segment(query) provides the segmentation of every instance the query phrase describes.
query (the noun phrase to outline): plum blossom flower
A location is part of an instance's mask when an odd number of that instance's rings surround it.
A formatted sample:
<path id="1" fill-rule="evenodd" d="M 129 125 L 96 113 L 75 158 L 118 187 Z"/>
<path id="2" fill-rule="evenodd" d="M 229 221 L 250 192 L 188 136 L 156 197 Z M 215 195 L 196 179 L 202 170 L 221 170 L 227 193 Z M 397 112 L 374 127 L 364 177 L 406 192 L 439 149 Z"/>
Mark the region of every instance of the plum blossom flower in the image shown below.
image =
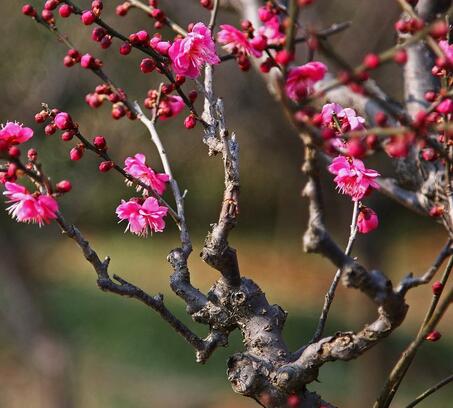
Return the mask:
<path id="1" fill-rule="evenodd" d="M 185 105 L 183 100 L 180 96 L 176 95 L 169 95 L 162 99 L 159 105 L 159 120 L 165 120 L 177 115 L 179 113 L 184 109 Z"/>
<path id="2" fill-rule="evenodd" d="M 440 113 L 445 114 L 449 114 L 453 113 L 453 100 L 449 98 L 447 98 L 441 102 L 437 107 L 436 110 Z"/>
<path id="3" fill-rule="evenodd" d="M 273 16 L 273 17 L 264 22 L 264 24 L 259 28 L 258 33 L 263 36 L 267 38 L 269 44 L 277 45 L 282 43 L 285 38 L 285 34 L 282 30 L 282 26 L 278 17 L 279 16 Z"/>
<path id="4" fill-rule="evenodd" d="M 127 157 L 125 160 L 125 164 L 124 171 L 131 175 L 133 177 L 141 181 L 148 186 L 149 186 L 160 195 L 165 191 L 166 184 L 170 179 L 169 175 L 162 173 L 155 173 L 154 170 L 146 165 L 146 156 L 138 152 L 134 157 Z"/>
<path id="5" fill-rule="evenodd" d="M 295 67 L 290 70 L 286 80 L 285 89 L 289 98 L 296 102 L 304 98 L 305 98 L 313 92 L 314 84 L 318 81 L 324 78 L 327 68 L 323 63 L 314 61 L 316 62 L 310 62 L 301 66 Z"/>
<path id="6" fill-rule="evenodd" d="M 447 40 L 443 40 L 439 42 L 439 45 L 441 49 L 445 55 L 446 58 L 450 64 L 453 64 L 453 45 L 450 45 Z"/>
<path id="7" fill-rule="evenodd" d="M 53 219 L 57 218 L 58 204 L 54 198 L 50 195 L 32 194 L 24 187 L 18 184 L 10 182 L 6 182 L 5 185 L 6 190 L 3 194 L 10 199 L 8 202 L 13 204 L 7 208 L 8 213 L 19 222 L 37 223 L 41 227 L 44 223 L 48 223 Z"/>
<path id="8" fill-rule="evenodd" d="M 219 43 L 223 44 L 223 48 L 230 53 L 241 53 L 247 55 L 252 55 L 256 57 L 260 57 L 262 55 L 262 51 L 255 49 L 249 39 L 246 33 L 243 32 L 233 26 L 226 24 L 220 25 L 221 31 L 217 35 L 217 39 Z"/>
<path id="9" fill-rule="evenodd" d="M 379 223 L 378 217 L 375 211 L 370 208 L 366 207 L 362 207 L 358 215 L 357 222 L 357 228 L 359 232 L 365 234 L 370 232 L 374 230 L 378 227 Z"/>
<path id="10" fill-rule="evenodd" d="M 200 70 L 205 63 L 212 64 L 219 64 L 220 60 L 216 53 L 214 41 L 212 39 L 210 30 L 202 23 L 196 23 L 193 27 L 192 31 L 188 33 L 186 37 L 175 41 L 167 51 L 172 61 L 173 70 L 177 74 L 183 75 L 192 79 L 197 78 L 200 74 Z"/>
<path id="11" fill-rule="evenodd" d="M 163 218 L 167 215 L 168 208 L 160 206 L 156 198 L 152 197 L 148 197 L 141 205 L 138 199 L 134 198 L 128 201 L 122 200 L 121 204 L 116 208 L 116 213 L 120 221 L 127 220 L 128 222 L 125 232 L 130 231 L 130 232 L 139 236 L 147 236 L 149 231 L 154 232 L 162 232 L 165 227 L 165 222 Z"/>
<path id="12" fill-rule="evenodd" d="M 336 175 L 334 180 L 340 193 L 350 195 L 353 201 L 358 201 L 363 198 L 370 188 L 379 188 L 379 186 L 374 179 L 380 175 L 377 171 L 370 169 L 366 169 L 364 164 L 361 160 L 353 158 L 348 158 L 344 156 L 337 156 L 332 162 L 328 169 L 332 174 Z"/>
<path id="13" fill-rule="evenodd" d="M 3 126 L 1 127 L 0 132 L 0 140 L 10 145 L 14 145 L 23 143 L 27 141 L 33 137 L 33 130 L 20 124 L 13 122 L 8 122 Z"/>
<path id="14" fill-rule="evenodd" d="M 324 105 L 321 112 L 322 120 L 323 125 L 329 127 L 335 128 L 335 124 L 333 122 L 333 118 L 335 114 L 341 127 L 341 132 L 360 130 L 364 129 L 365 119 L 357 114 L 354 109 L 348 108 L 343 108 L 341 105 L 334 103 Z"/>
<path id="15" fill-rule="evenodd" d="M 329 103 L 324 105 L 321 111 L 322 123 L 324 126 L 331 127 L 332 121 L 334 115 L 338 115 L 343 109 L 344 108 L 340 105 L 335 103 Z"/>

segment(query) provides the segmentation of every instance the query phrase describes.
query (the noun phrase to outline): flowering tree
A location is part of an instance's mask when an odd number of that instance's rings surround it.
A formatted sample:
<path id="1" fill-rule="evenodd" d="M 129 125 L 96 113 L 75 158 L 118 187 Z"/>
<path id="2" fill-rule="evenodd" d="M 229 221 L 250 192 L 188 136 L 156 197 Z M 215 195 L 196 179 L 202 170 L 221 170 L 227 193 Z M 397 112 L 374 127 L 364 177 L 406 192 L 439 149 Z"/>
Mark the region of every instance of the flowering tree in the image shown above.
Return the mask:
<path id="1" fill-rule="evenodd" d="M 404 297 L 409 290 L 431 282 L 445 260 L 450 259 L 442 277 L 432 284 L 433 300 L 416 336 L 395 365 L 373 407 L 389 407 L 421 343 L 440 339 L 440 334 L 435 328 L 453 299 L 453 290 L 443 292 L 453 265 L 453 199 L 451 165 L 453 160 L 452 133 L 449 121 L 453 112 L 452 90 L 453 46 L 449 46 L 449 0 L 398 0 L 403 12 L 396 24 L 397 45 L 379 54 L 366 54 L 361 65 L 352 68 L 329 44 L 329 37 L 349 27 L 347 23 L 335 23 L 320 31 L 309 30 L 300 25 L 298 15 L 312 0 L 267 1 L 249 0 L 200 0 L 201 6 L 211 11 L 209 21 L 194 23 L 185 29 L 167 15 L 155 1 L 128 0 L 116 6 L 116 14 L 126 16 L 130 8 L 137 8 L 154 18 L 156 30 L 169 26 L 176 36 L 168 38 L 142 30 L 127 35 L 110 26 L 102 17 L 103 1 L 94 0 L 86 11 L 70 0 L 47 0 L 39 11 L 27 3 L 21 11 L 54 34 L 68 49 L 62 63 L 67 67 L 79 65 L 101 79 L 97 88 L 86 96 L 86 103 L 92 108 L 111 103 L 113 120 L 124 117 L 142 122 L 159 154 L 164 172 L 153 170 L 141 152 L 121 160 L 110 156 L 106 140 L 100 135 L 90 141 L 71 114 L 46 105 L 34 116 L 37 123 L 45 124 L 44 134 L 51 135 L 58 131 L 65 142 L 75 141 L 68 158 L 79 162 L 88 151 L 100 158 L 99 172 L 116 171 L 135 191 L 115 209 L 117 218 L 126 225 L 126 231 L 144 238 L 153 233 L 164 232 L 167 221 L 177 224 L 181 245 L 169 252 L 168 260 L 174 271 L 170 282 L 173 292 L 185 302 L 192 320 L 209 328 L 209 334 L 202 339 L 174 316 L 164 303 L 162 295 L 151 295 L 121 277 L 109 274 L 109 258 L 101 259 L 77 227 L 67 220 L 57 200 L 72 189 L 68 180 L 52 183 L 35 149 L 30 148 L 24 160 L 19 146 L 34 138 L 31 128 L 9 121 L 0 129 L 0 174 L 10 215 L 17 221 L 43 225 L 56 221 L 66 236 L 74 240 L 97 274 L 97 285 L 102 290 L 138 300 L 155 311 L 195 349 L 197 362 L 205 363 L 218 346 L 225 346 L 232 331 L 240 330 L 245 349 L 228 360 L 228 378 L 235 392 L 248 396 L 264 407 L 334 407 L 308 389 L 325 363 L 357 358 L 391 334 L 405 319 L 408 308 Z M 304 251 L 321 254 L 338 268 L 324 301 L 319 324 L 310 342 L 290 352 L 282 335 L 286 314 L 280 306 L 269 304 L 259 285 L 241 274 L 235 249 L 228 242 L 229 233 L 237 224 L 240 183 L 238 143 L 234 133 L 227 128 L 223 100 L 213 93 L 215 66 L 234 59 L 239 70 L 257 69 L 301 137 L 305 153 L 303 169 L 307 182 L 303 192 L 309 203 L 309 222 L 304 237 Z M 188 266 L 192 248 L 184 207 L 185 196 L 172 173 L 171 163 L 157 131 L 165 120 L 179 120 L 184 111 L 186 129 L 200 128 L 209 155 L 219 155 L 223 161 L 225 180 L 219 218 L 208 233 L 200 257 L 221 275 L 206 295 L 192 285 Z M 394 286 L 382 271 L 367 271 L 351 254 L 357 236 L 378 229 L 378 214 L 366 205 L 367 196 L 378 191 L 421 216 L 428 216 L 445 227 L 446 243 L 422 277 L 408 276 Z M 139 69 L 162 79 L 159 89 L 150 89 L 142 105 L 149 114 L 110 79 L 101 60 L 76 48 L 60 28 L 64 18 L 79 18 L 84 26 L 92 26 L 91 38 L 106 50 L 119 40 L 119 53 L 125 57 L 134 49 L 143 54 Z M 340 332 L 326 337 L 324 328 L 339 280 L 346 286 L 361 290 L 377 307 L 378 318 L 358 332 Z M 325 227 L 322 190 L 330 186 L 320 181 L 320 168 L 327 168 L 340 193 L 354 204 L 347 249 L 341 249 Z M 401 64 L 404 74 L 405 102 L 399 103 L 386 96 L 369 77 L 373 70 L 386 63 Z M 383 177 L 361 161 L 373 155 L 396 163 L 393 179 Z M 239 28 L 218 22 L 223 7 L 235 8 L 242 20 Z M 451 375 L 414 401 L 411 407 L 453 379 Z M 298 44 L 308 46 L 309 61 L 298 61 Z M 205 102 L 198 107 L 196 91 L 186 92 L 186 84 L 194 83 Z M 332 68 L 315 59 L 319 53 L 332 63 Z"/>

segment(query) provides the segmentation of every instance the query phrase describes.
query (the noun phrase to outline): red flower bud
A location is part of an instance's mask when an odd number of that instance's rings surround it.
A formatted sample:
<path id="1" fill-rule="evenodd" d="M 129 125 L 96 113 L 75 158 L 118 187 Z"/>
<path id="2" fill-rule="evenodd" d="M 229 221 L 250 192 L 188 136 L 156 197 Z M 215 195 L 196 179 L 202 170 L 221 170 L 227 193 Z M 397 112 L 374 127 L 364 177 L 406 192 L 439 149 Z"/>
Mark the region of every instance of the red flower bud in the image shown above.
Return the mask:
<path id="1" fill-rule="evenodd" d="M 66 130 L 74 127 L 74 125 L 71 117 L 68 113 L 64 112 L 59 112 L 55 117 L 54 121 L 56 126 L 61 130 Z"/>
<path id="2" fill-rule="evenodd" d="M 397 51 L 396 51 L 393 58 L 396 63 L 402 65 L 403 65 L 407 62 L 408 58 L 407 53 L 405 49 L 401 49 Z"/>
<path id="3" fill-rule="evenodd" d="M 429 212 L 429 215 L 433 217 L 437 217 L 442 216 L 445 210 L 443 206 L 435 206 L 431 208 Z"/>
<path id="4" fill-rule="evenodd" d="M 75 134 L 75 131 L 73 130 L 68 130 L 70 131 L 66 131 L 61 134 L 61 139 L 64 141 L 71 141 Z"/>
<path id="5" fill-rule="evenodd" d="M 195 127 L 196 125 L 196 117 L 195 119 L 194 115 L 190 114 L 190 115 L 186 117 L 184 121 L 184 125 L 187 129 L 191 129 Z"/>
<path id="6" fill-rule="evenodd" d="M 113 168 L 114 164 L 112 161 L 103 161 L 105 162 L 101 162 L 99 166 L 99 171 L 103 173 L 110 171 Z"/>
<path id="7" fill-rule="evenodd" d="M 11 146 L 8 151 L 8 155 L 13 158 L 17 158 L 19 157 L 21 153 L 20 149 L 16 146 Z"/>
<path id="8" fill-rule="evenodd" d="M 144 58 L 141 62 L 140 66 L 140 70 L 144 73 L 149 73 L 153 71 L 155 69 L 156 65 L 155 61 L 153 59 L 149 58 Z"/>
<path id="9" fill-rule="evenodd" d="M 275 59 L 278 64 L 286 66 L 288 64 L 292 61 L 294 60 L 294 54 L 291 52 L 285 49 L 285 50 L 278 51 L 275 57 Z"/>
<path id="10" fill-rule="evenodd" d="M 25 4 L 22 8 L 22 12 L 23 14 L 28 16 L 35 17 L 37 13 L 36 14 L 36 10 L 33 7 L 33 6 L 29 4 Z"/>
<path id="11" fill-rule="evenodd" d="M 38 155 L 37 151 L 33 148 L 32 148 L 28 150 L 27 155 L 29 161 L 33 162 L 37 160 Z"/>
<path id="12" fill-rule="evenodd" d="M 438 341 L 441 337 L 442 336 L 441 333 L 435 330 L 431 332 L 424 338 L 429 341 L 434 342 Z"/>
<path id="13" fill-rule="evenodd" d="M 62 4 L 64 5 L 61 5 L 58 11 L 60 16 L 63 18 L 65 18 L 69 17 L 72 13 L 72 7 L 66 4 Z"/>
<path id="14" fill-rule="evenodd" d="M 378 126 L 385 126 L 387 122 L 388 117 L 387 116 L 384 112 L 380 111 L 376 113 L 374 117 L 375 121 Z"/>
<path id="15" fill-rule="evenodd" d="M 364 57 L 363 64 L 366 68 L 371 70 L 373 69 L 375 69 L 379 66 L 380 62 L 379 56 L 377 54 L 369 53 Z"/>
<path id="16" fill-rule="evenodd" d="M 96 136 L 93 140 L 93 145 L 99 150 L 105 150 L 107 146 L 107 144 L 105 138 L 102 136 Z"/>
<path id="17" fill-rule="evenodd" d="M 76 161 L 80 160 L 83 156 L 84 151 L 84 147 L 83 145 L 79 145 L 70 150 L 70 158 L 72 161 Z"/>
<path id="18" fill-rule="evenodd" d="M 127 55 L 131 52 L 132 48 L 131 44 L 129 42 L 125 42 L 120 46 L 120 50 L 119 50 L 121 55 Z"/>
<path id="19" fill-rule="evenodd" d="M 81 21 L 82 21 L 84 25 L 89 25 L 93 24 L 96 19 L 96 17 L 94 13 L 90 10 L 85 10 L 87 11 L 83 11 L 81 17 Z"/>
<path id="20" fill-rule="evenodd" d="M 45 127 L 44 131 L 47 136 L 49 136 L 55 133 L 57 128 L 55 124 L 54 123 L 50 123 Z"/>
<path id="21" fill-rule="evenodd" d="M 440 296 L 443 290 L 444 286 L 440 281 L 437 281 L 432 284 L 432 291 L 434 295 L 439 296 Z"/>
<path id="22" fill-rule="evenodd" d="M 62 193 L 66 193 L 72 190 L 72 185 L 70 181 L 66 180 L 63 180 L 56 184 L 56 188 L 57 192 Z"/>

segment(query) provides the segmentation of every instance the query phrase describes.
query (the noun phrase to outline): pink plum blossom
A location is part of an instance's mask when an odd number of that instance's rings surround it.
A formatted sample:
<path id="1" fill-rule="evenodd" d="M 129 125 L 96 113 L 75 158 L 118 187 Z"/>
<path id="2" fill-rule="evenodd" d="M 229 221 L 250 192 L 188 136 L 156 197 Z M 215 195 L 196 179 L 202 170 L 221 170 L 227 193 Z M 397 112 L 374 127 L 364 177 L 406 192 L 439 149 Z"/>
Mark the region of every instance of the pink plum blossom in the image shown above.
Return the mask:
<path id="1" fill-rule="evenodd" d="M 353 201 L 359 201 L 364 197 L 370 188 L 379 188 L 379 186 L 374 179 L 380 175 L 377 171 L 370 169 L 366 169 L 363 162 L 359 159 L 344 157 L 346 156 L 337 156 L 332 162 L 328 169 L 332 174 L 336 175 L 334 180 L 340 193 L 350 195 Z"/>
<path id="2" fill-rule="evenodd" d="M 27 127 L 23 127 L 23 125 L 13 122 L 7 122 L 0 130 L 0 141 L 6 142 L 9 145 L 14 145 L 23 143 L 27 141 L 33 137 L 33 130 Z"/>
<path id="3" fill-rule="evenodd" d="M 336 116 L 341 127 L 341 132 L 353 131 L 365 129 L 364 128 L 365 119 L 357 114 L 354 109 L 348 108 L 343 108 L 341 105 L 334 103 L 324 105 L 321 112 L 323 125 L 325 126 L 334 128 L 333 118 L 334 114 Z"/>
<path id="4" fill-rule="evenodd" d="M 125 165 L 124 170 L 133 177 L 140 180 L 145 184 L 149 186 L 160 195 L 165 191 L 166 185 L 170 178 L 168 174 L 162 173 L 155 173 L 154 170 L 146 165 L 146 156 L 138 152 L 134 157 L 127 157 L 125 161 Z"/>
<path id="5" fill-rule="evenodd" d="M 285 38 L 285 34 L 280 23 L 278 16 L 274 16 L 269 19 L 259 28 L 258 33 L 263 36 L 265 36 L 268 40 L 269 44 L 281 44 Z"/>
<path id="6" fill-rule="evenodd" d="M 370 232 L 374 230 L 378 227 L 379 223 L 378 217 L 375 211 L 370 208 L 366 207 L 362 207 L 358 215 L 357 222 L 357 228 L 359 232 L 365 234 Z"/>
<path id="7" fill-rule="evenodd" d="M 175 95 L 170 95 L 161 100 L 159 107 L 159 120 L 165 120 L 177 115 L 185 108 L 185 104 L 181 96 Z"/>
<path id="8" fill-rule="evenodd" d="M 338 116 L 338 115 L 343 109 L 344 108 L 340 105 L 335 103 L 329 103 L 324 105 L 321 111 L 322 123 L 325 126 L 330 127 L 334 114 Z"/>
<path id="9" fill-rule="evenodd" d="M 131 232 L 139 236 L 147 236 L 148 232 L 148 227 L 151 232 L 162 232 L 165 227 L 165 222 L 163 218 L 167 215 L 168 210 L 166 207 L 160 206 L 156 198 L 152 197 L 148 197 L 141 205 L 139 200 L 134 198 L 126 202 L 122 199 L 122 203 L 116 208 L 116 213 L 120 221 L 127 220 L 128 224 L 126 230 Z"/>
<path id="10" fill-rule="evenodd" d="M 219 64 L 220 60 L 216 53 L 214 41 L 212 39 L 210 30 L 202 23 L 196 23 L 193 27 L 192 31 L 188 33 L 185 38 L 176 40 L 169 49 L 168 53 L 172 61 L 173 70 L 177 74 L 183 75 L 192 79 L 197 78 L 200 74 L 200 70 L 205 63 L 212 64 Z"/>
<path id="11" fill-rule="evenodd" d="M 221 31 L 217 35 L 217 39 L 220 44 L 223 44 L 223 48 L 230 53 L 242 53 L 246 55 L 252 55 L 256 57 L 260 57 L 262 55 L 262 51 L 255 49 L 249 39 L 246 33 L 228 24 L 223 24 L 225 25 L 220 25 Z"/>
<path id="12" fill-rule="evenodd" d="M 6 209 L 10 215 L 19 222 L 37 223 L 41 227 L 44 223 L 48 223 L 53 219 L 57 218 L 58 204 L 54 198 L 50 195 L 32 194 L 28 192 L 26 188 L 18 184 L 10 182 L 6 182 L 5 185 L 6 190 L 3 194 L 10 199 L 8 202 L 13 204 Z"/>
<path id="13" fill-rule="evenodd" d="M 314 84 L 318 81 L 324 78 L 327 68 L 322 62 L 310 62 L 309 63 L 290 69 L 289 73 L 286 80 L 285 89 L 289 98 L 296 102 L 304 98 L 305 98 L 313 92 Z"/>
<path id="14" fill-rule="evenodd" d="M 448 98 L 444 100 L 437 106 L 436 110 L 440 113 L 445 114 L 449 114 L 453 113 L 453 100 L 449 98 Z"/>
<path id="15" fill-rule="evenodd" d="M 453 64 L 453 45 L 450 45 L 447 40 L 443 40 L 439 42 L 439 45 L 441 49 L 444 53 L 446 58 L 450 64 Z"/>

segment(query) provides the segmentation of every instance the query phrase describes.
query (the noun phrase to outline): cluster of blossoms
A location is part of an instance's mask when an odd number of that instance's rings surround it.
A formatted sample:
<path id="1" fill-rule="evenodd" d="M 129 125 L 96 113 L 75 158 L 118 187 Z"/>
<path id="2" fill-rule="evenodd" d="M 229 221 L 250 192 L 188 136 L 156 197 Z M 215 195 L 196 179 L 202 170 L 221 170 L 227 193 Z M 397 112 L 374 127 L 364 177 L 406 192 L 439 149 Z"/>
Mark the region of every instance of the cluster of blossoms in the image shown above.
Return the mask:
<path id="1" fill-rule="evenodd" d="M 7 209 L 10 215 L 19 222 L 30 223 L 36 223 L 40 226 L 51 221 L 57 217 L 58 207 L 58 203 L 52 194 L 38 191 L 31 193 L 23 186 L 16 183 L 18 176 L 24 174 L 19 169 L 16 162 L 22 153 L 17 146 L 28 141 L 33 137 L 33 130 L 17 123 L 7 122 L 0 130 L 0 157 L 9 161 L 6 171 L 0 171 L 0 183 L 4 184 L 5 190 L 3 194 L 8 198 L 7 204 L 11 204 Z M 56 185 L 57 193 L 68 192 L 71 188 L 69 181 L 62 181 Z M 33 149 L 29 149 L 28 154 L 29 163 L 28 167 L 32 168 L 37 158 L 37 152 Z"/>
<path id="2" fill-rule="evenodd" d="M 148 229 L 152 232 L 162 232 L 165 227 L 165 223 L 164 218 L 167 214 L 168 208 L 160 205 L 156 198 L 148 196 L 148 190 L 143 189 L 143 198 L 133 198 L 128 201 L 124 201 L 117 207 L 116 213 L 120 221 L 127 220 L 128 224 L 126 231 L 129 231 L 139 236 L 148 236 Z M 150 167 L 146 165 L 146 156 L 138 152 L 134 157 L 126 157 L 124 171 L 136 179 L 148 186 L 157 194 L 162 195 L 170 178 L 166 173 L 157 173 Z M 126 183 L 131 184 L 127 179 Z M 137 189 L 141 189 L 140 185 Z"/>
<path id="3" fill-rule="evenodd" d="M 380 188 L 375 179 L 380 175 L 377 171 L 366 168 L 363 162 L 359 159 L 343 156 L 335 157 L 327 169 L 335 176 L 334 180 L 340 192 L 350 196 L 353 201 L 360 201 L 374 189 Z M 378 218 L 375 212 L 369 208 L 361 205 L 357 221 L 357 228 L 360 233 L 367 233 L 372 231 L 378 227 Z"/>

